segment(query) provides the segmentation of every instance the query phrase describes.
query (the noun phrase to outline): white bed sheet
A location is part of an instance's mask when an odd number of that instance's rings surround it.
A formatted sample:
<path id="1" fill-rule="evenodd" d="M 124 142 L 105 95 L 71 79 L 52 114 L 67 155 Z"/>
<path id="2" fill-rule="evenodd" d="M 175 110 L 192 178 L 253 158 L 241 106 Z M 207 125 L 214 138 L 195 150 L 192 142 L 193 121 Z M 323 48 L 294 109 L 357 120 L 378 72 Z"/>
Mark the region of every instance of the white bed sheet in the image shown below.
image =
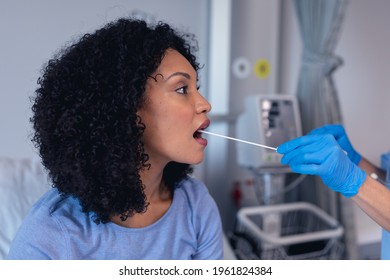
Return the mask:
<path id="1" fill-rule="evenodd" d="M 42 165 L 37 159 L 22 159 L 0 158 L 0 259 L 4 259 L 8 253 L 11 242 L 17 230 L 34 202 L 46 191 L 50 188 L 50 183 Z"/>

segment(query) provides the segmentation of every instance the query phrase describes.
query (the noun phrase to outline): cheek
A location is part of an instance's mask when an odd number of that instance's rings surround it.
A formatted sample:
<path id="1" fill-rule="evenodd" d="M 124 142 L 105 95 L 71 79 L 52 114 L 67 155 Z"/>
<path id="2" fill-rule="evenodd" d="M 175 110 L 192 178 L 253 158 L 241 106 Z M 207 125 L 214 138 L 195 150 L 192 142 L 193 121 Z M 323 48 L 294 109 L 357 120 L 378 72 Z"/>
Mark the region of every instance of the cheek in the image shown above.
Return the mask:
<path id="1" fill-rule="evenodd" d="M 172 127 L 172 129 L 183 129 L 183 127 L 187 127 L 188 128 L 190 126 L 193 119 L 193 115 L 191 109 L 183 105 L 181 106 L 173 106 L 169 108 L 165 106 L 166 110 L 161 110 L 160 118 L 162 122 L 163 120 L 168 125 Z"/>
<path id="2" fill-rule="evenodd" d="M 175 132 L 176 135 L 181 135 L 185 137 L 186 137 L 191 134 L 192 136 L 193 124 L 193 120 L 192 116 L 187 113 L 188 114 L 180 114 L 176 115 L 176 117 L 172 119 L 171 124 L 171 130 Z"/>
<path id="3" fill-rule="evenodd" d="M 150 103 L 138 114 L 141 116 L 142 120 L 146 127 L 144 135 L 146 141 L 150 137 L 154 137 L 166 141 L 174 142 L 178 144 L 177 142 L 182 140 L 184 135 L 186 138 L 193 128 L 193 120 L 194 116 L 193 111 L 188 105 L 178 102 L 174 102 L 169 102 Z"/>

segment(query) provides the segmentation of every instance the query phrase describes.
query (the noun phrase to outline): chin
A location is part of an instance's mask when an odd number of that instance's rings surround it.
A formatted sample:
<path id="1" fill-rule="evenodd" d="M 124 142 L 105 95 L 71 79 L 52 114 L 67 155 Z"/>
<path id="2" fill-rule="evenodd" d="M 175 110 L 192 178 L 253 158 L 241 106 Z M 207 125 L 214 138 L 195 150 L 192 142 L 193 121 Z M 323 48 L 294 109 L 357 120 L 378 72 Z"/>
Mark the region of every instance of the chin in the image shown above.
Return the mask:
<path id="1" fill-rule="evenodd" d="M 194 165 L 202 163 L 204 159 L 204 156 L 203 156 L 199 159 L 194 163 L 193 162 Z"/>
<path id="2" fill-rule="evenodd" d="M 199 164 L 203 162 L 203 158 L 202 160 L 200 160 L 190 164 L 191 165 L 195 165 Z"/>
<path id="3" fill-rule="evenodd" d="M 204 159 L 204 155 L 203 155 L 200 157 L 193 158 L 193 159 L 188 161 L 187 164 L 194 165 L 200 164 Z"/>

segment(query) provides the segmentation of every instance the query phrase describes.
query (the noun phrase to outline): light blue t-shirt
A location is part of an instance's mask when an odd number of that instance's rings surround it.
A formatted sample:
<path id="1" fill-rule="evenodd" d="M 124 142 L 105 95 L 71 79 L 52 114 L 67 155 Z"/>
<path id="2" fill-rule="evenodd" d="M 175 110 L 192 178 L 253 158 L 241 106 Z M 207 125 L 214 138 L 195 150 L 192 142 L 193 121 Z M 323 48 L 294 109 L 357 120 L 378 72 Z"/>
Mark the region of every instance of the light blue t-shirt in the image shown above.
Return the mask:
<path id="1" fill-rule="evenodd" d="M 104 224 L 95 224 L 92 219 L 92 214 L 87 214 L 81 211 L 81 205 L 77 199 L 70 197 L 62 198 L 56 189 L 48 191 L 33 207 L 16 235 L 7 258 L 14 259 L 144 259 L 223 259 L 223 239 L 221 223 L 219 212 L 214 200 L 210 195 L 205 185 L 199 181 L 191 178 L 183 181 L 178 185 L 174 192 L 173 200 L 169 209 L 158 221 L 151 225 L 143 228 L 125 228 L 111 222 Z"/>
<path id="2" fill-rule="evenodd" d="M 390 260 L 390 232 L 382 228 L 381 254 L 381 259 L 386 260 Z M 382 169 L 386 170 L 386 185 L 389 190 L 390 190 L 390 152 L 386 153 L 381 156 L 381 165 Z"/>

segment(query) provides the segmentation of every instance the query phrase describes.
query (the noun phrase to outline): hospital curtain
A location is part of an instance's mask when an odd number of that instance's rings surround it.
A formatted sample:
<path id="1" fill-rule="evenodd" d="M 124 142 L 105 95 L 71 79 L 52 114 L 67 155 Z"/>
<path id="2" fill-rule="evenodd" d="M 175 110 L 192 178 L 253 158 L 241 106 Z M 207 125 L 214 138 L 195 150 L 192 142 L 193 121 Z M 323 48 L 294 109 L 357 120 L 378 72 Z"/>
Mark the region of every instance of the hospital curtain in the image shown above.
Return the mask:
<path id="1" fill-rule="evenodd" d="M 325 124 L 341 123 L 342 119 L 337 92 L 332 76 L 335 70 L 342 65 L 342 59 L 334 54 L 335 47 L 338 41 L 348 2 L 347 0 L 294 0 L 302 39 L 303 47 L 299 80 L 298 82 L 297 95 L 299 101 L 301 113 L 303 134 L 305 134 L 315 128 Z M 354 220 L 346 218 L 346 214 L 349 210 L 345 208 L 345 201 L 341 202 L 344 198 L 322 185 L 321 181 L 317 178 L 309 178 L 304 188 L 305 193 L 300 196 L 316 204 L 340 220 L 348 223 L 348 220 Z M 348 241 L 354 239 L 354 236 L 348 236 Z M 347 248 L 351 257 L 352 248 Z M 346 235 L 354 233 L 351 231 L 347 230 Z M 348 230 L 354 225 L 347 225 Z M 348 215 L 351 215 L 350 210 Z"/>
<path id="2" fill-rule="evenodd" d="M 343 0 L 295 0 L 295 4 L 302 38 L 303 46 L 302 61 L 297 94 L 300 101 L 300 106 L 302 118 L 303 132 L 306 133 L 322 124 L 341 122 L 340 108 L 336 89 L 333 81 L 332 74 L 342 63 L 342 59 L 333 53 L 338 40 L 346 8 L 347 1 Z"/>

